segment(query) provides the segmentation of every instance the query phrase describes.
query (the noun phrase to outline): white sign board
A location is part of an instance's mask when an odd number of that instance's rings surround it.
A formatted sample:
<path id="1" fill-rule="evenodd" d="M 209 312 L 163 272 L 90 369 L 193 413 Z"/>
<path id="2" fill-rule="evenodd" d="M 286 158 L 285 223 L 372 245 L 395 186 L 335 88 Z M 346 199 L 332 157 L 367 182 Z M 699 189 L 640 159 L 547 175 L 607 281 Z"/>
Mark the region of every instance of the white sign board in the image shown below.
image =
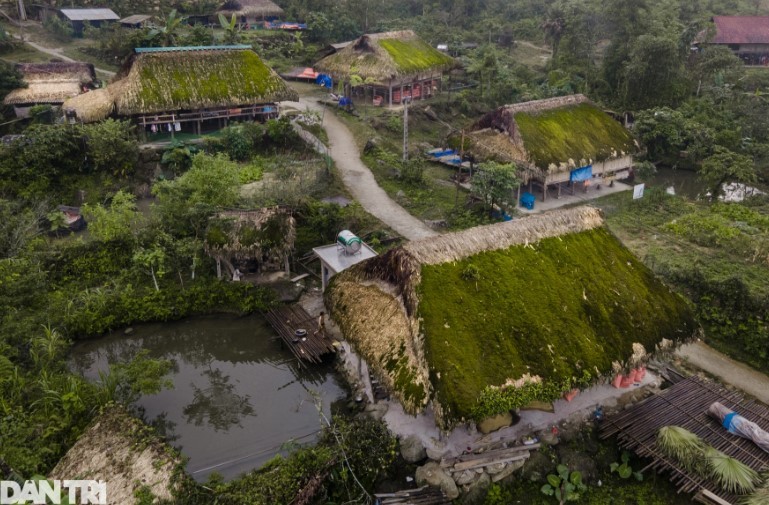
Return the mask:
<path id="1" fill-rule="evenodd" d="M 639 199 L 643 197 L 644 190 L 645 188 L 645 184 L 638 184 L 633 187 L 633 199 Z"/>

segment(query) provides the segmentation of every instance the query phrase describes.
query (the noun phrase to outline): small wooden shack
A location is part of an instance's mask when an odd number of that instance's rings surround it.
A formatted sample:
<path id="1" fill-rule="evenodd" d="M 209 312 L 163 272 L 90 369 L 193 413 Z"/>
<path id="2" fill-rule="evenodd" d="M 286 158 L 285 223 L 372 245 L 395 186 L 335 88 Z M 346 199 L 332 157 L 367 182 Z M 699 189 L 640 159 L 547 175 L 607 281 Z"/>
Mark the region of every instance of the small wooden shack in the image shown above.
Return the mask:
<path id="1" fill-rule="evenodd" d="M 486 114 L 474 126 L 465 143 L 465 149 L 473 152 L 478 159 L 494 160 L 505 163 L 514 162 L 518 168 L 524 184 L 528 184 L 530 193 L 533 185 L 539 186 L 543 201 L 547 198 L 549 190 L 557 198 L 565 187 L 573 192 L 575 185 L 597 184 L 627 177 L 632 166 L 634 153 L 638 152 L 638 146 L 631 133 L 621 124 L 591 102 L 584 95 L 578 94 L 503 106 Z"/>
<path id="2" fill-rule="evenodd" d="M 226 0 L 217 11 L 215 15 L 222 14 L 229 20 L 233 14 L 239 22 L 245 24 L 254 24 L 261 22 L 278 18 L 282 16 L 284 12 L 282 8 L 270 0 Z"/>
<path id="3" fill-rule="evenodd" d="M 254 272 L 278 271 L 282 268 L 290 274 L 289 257 L 296 239 L 295 220 L 288 210 L 282 207 L 272 207 L 255 210 L 233 211 L 221 212 L 209 221 L 205 237 L 205 252 L 217 261 L 217 277 L 222 278 L 221 264 L 224 263 L 232 277 L 237 279 L 236 269 L 244 274 Z"/>
<path id="4" fill-rule="evenodd" d="M 85 22 L 94 27 L 99 27 L 119 20 L 120 18 L 115 12 L 108 8 L 63 8 L 58 11 L 61 18 L 70 22 L 75 34 L 82 34 Z"/>
<path id="5" fill-rule="evenodd" d="M 4 104 L 13 106 L 17 117 L 28 117 L 32 106 L 45 104 L 54 105 L 61 105 L 66 99 L 74 97 L 93 88 L 96 81 L 94 66 L 90 63 L 70 62 L 53 62 L 49 63 L 25 63 L 17 64 L 16 67 L 27 87 L 13 90 L 4 98 Z"/>
<path id="6" fill-rule="evenodd" d="M 96 121 L 112 116 L 132 118 L 144 133 L 176 132 L 199 133 L 215 130 L 227 125 L 229 121 L 264 120 L 277 117 L 279 113 L 278 101 L 297 100 L 298 96 L 275 71 L 268 67 L 248 45 L 156 48 L 139 48 L 111 84 L 101 93 L 92 93 L 67 101 L 63 107 L 69 118 L 84 122 Z"/>
<path id="7" fill-rule="evenodd" d="M 152 23 L 153 16 L 144 14 L 136 14 L 120 19 L 119 21 L 120 25 L 126 28 L 138 29 L 143 27 L 150 26 Z"/>
<path id="8" fill-rule="evenodd" d="M 432 47 L 410 30 L 404 30 L 364 35 L 322 59 L 315 66 L 316 71 L 331 75 L 335 80 L 353 84 L 357 83 L 355 91 L 363 96 L 372 96 L 373 103 L 398 104 L 408 98 L 416 100 L 428 98 L 441 91 L 442 73 L 455 65 L 454 59 Z"/>

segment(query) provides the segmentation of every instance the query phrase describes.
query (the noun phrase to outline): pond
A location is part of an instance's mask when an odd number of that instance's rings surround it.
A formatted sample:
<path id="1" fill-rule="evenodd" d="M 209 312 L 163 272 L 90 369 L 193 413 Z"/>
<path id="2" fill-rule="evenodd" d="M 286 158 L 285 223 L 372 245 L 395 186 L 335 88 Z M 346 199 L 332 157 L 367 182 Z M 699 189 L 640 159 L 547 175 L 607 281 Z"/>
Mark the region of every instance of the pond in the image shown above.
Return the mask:
<path id="1" fill-rule="evenodd" d="M 137 404 L 147 421 L 154 425 L 189 458 L 187 469 L 196 480 L 204 481 L 214 470 L 228 479 L 260 466 L 280 451 L 283 444 L 291 440 L 301 443 L 314 442 L 321 425 L 318 407 L 330 418 L 331 403 L 344 405 L 347 394 L 342 381 L 334 372 L 332 365 L 311 365 L 310 369 L 301 368 L 288 350 L 282 349 L 275 333 L 260 316 L 250 316 L 245 318 L 223 317 L 194 318 L 178 322 L 141 325 L 128 335 L 120 331 L 101 338 L 76 344 L 72 350 L 70 364 L 73 369 L 91 379 L 98 379 L 98 371 L 107 369 L 108 363 L 127 361 L 142 349 L 148 349 L 151 357 L 172 360 L 173 367 L 170 376 L 175 388 L 141 398 Z"/>
<path id="2" fill-rule="evenodd" d="M 660 166 L 654 175 L 644 182 L 649 186 L 660 187 L 664 189 L 673 188 L 672 190 L 675 194 L 692 200 L 696 200 L 703 197 L 707 192 L 706 184 L 701 181 L 696 171 L 669 168 Z"/>

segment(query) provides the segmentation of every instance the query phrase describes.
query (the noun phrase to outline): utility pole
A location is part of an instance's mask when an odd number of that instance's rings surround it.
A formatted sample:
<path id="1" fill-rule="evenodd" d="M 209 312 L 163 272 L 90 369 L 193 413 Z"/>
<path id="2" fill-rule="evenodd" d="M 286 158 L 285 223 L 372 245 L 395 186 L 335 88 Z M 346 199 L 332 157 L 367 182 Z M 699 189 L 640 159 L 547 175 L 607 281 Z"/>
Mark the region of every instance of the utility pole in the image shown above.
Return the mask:
<path id="1" fill-rule="evenodd" d="M 404 97 L 403 100 L 404 107 L 403 128 L 403 162 L 408 161 L 408 106 L 411 99 L 410 97 Z"/>

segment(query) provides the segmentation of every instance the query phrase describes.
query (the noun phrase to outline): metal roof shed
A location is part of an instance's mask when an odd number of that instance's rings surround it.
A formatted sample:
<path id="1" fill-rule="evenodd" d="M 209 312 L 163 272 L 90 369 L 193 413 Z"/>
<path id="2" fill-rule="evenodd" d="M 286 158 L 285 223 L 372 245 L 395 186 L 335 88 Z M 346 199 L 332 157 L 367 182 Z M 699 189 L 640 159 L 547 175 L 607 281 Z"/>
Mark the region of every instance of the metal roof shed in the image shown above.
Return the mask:
<path id="1" fill-rule="evenodd" d="M 121 19 L 115 12 L 108 8 L 92 8 L 90 9 L 60 9 L 60 13 L 67 19 L 71 21 L 115 21 Z"/>

